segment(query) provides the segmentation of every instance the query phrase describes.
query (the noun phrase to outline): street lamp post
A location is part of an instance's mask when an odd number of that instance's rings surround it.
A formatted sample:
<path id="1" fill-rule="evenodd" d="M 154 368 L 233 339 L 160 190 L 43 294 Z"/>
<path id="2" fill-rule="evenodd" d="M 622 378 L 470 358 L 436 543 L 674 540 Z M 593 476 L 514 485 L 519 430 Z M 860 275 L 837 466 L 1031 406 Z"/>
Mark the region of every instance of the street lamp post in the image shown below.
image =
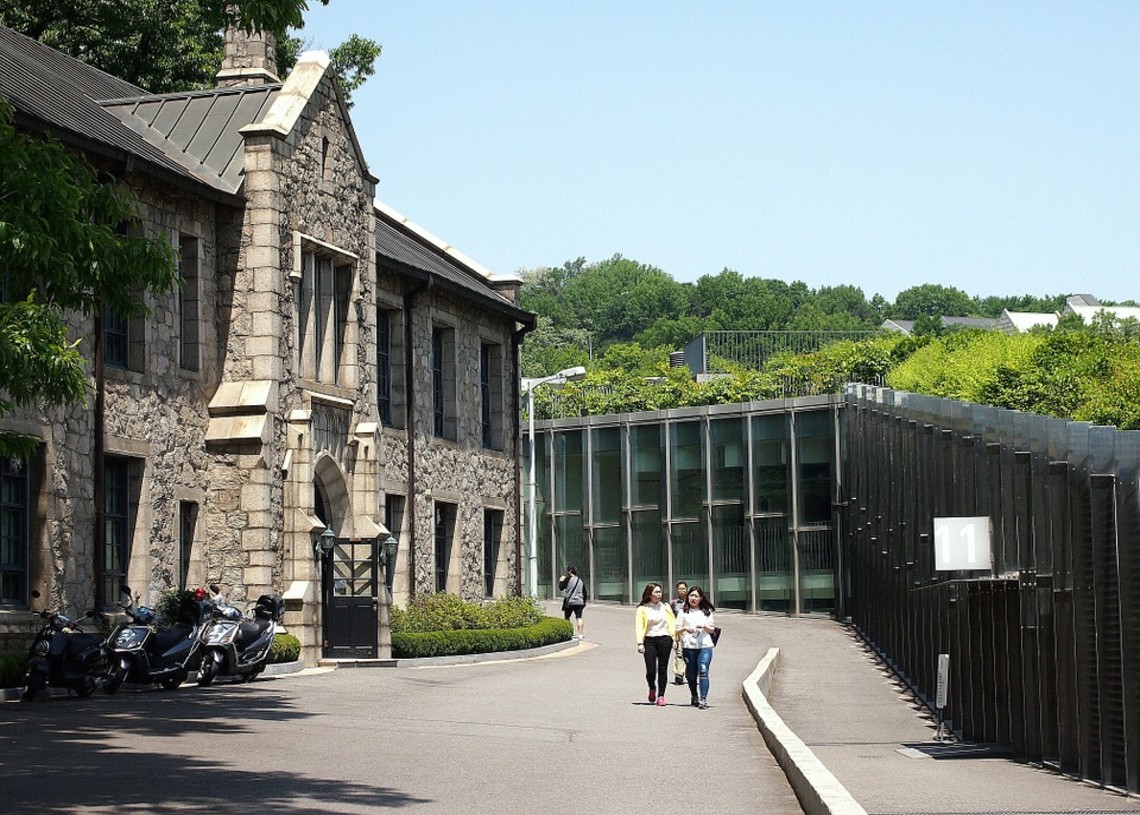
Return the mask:
<path id="1" fill-rule="evenodd" d="M 528 501 L 528 571 L 530 596 L 537 597 L 538 559 L 536 500 L 536 465 L 534 399 L 534 389 L 545 384 L 564 384 L 565 382 L 581 380 L 586 374 L 586 369 L 582 366 L 575 366 L 546 377 L 522 378 L 522 386 L 527 396 L 529 456 Z"/>

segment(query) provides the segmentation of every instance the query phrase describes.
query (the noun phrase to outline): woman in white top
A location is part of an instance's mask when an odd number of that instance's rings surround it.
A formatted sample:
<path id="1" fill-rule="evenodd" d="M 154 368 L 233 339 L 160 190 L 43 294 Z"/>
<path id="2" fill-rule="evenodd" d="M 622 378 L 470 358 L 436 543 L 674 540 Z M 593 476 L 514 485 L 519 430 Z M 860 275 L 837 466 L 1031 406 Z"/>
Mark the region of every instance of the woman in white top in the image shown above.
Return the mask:
<path id="1" fill-rule="evenodd" d="M 716 627 L 713 616 L 714 608 L 707 599 L 702 587 L 694 586 L 689 589 L 687 606 L 678 616 L 676 623 L 686 663 L 686 678 L 691 694 L 691 706 L 707 709 L 707 699 L 709 684 L 709 673 L 714 647 L 712 635 Z"/>
<path id="2" fill-rule="evenodd" d="M 644 655 L 647 682 L 649 687 L 648 699 L 651 704 L 655 702 L 659 706 L 666 705 L 665 696 L 669 660 L 676 635 L 674 614 L 668 603 L 662 602 L 663 591 L 660 584 L 652 582 L 646 585 L 635 618 L 635 636 L 638 652 Z"/>

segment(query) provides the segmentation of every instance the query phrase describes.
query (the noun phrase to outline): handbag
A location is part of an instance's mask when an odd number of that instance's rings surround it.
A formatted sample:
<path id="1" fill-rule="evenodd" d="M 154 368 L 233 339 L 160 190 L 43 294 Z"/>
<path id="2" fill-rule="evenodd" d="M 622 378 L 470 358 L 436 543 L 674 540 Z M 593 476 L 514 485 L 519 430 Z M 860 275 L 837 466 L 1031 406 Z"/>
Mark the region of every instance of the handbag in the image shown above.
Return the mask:
<path id="1" fill-rule="evenodd" d="M 717 645 L 721 632 L 721 628 L 715 626 L 711 636 L 714 647 Z"/>
<path id="2" fill-rule="evenodd" d="M 686 663 L 682 649 L 678 647 L 674 649 L 673 668 L 674 675 L 679 677 L 686 675 Z"/>

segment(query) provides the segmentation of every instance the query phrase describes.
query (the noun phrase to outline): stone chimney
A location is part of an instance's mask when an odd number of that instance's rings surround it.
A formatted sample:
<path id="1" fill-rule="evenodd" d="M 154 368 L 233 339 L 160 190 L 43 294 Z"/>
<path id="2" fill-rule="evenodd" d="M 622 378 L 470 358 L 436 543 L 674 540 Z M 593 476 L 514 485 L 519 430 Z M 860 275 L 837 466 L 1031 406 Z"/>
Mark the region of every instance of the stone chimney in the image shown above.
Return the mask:
<path id="1" fill-rule="evenodd" d="M 277 83 L 281 81 L 277 74 L 276 51 L 276 42 L 274 34 L 255 30 L 249 33 L 231 24 L 226 28 L 224 54 L 221 69 L 216 75 L 217 87 L 228 87 Z"/>

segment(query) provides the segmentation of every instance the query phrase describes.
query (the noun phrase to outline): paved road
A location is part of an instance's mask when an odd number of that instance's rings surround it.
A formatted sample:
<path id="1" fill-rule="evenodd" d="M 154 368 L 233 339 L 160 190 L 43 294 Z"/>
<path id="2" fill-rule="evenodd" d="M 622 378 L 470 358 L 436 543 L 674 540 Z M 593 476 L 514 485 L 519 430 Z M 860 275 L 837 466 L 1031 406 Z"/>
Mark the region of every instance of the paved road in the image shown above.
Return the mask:
<path id="1" fill-rule="evenodd" d="M 645 813 L 659 810 L 798 815 L 800 808 L 741 700 L 740 684 L 770 643 L 764 618 L 722 614 L 725 633 L 714 661 L 709 711 L 691 709 L 685 691 L 663 709 L 646 704 L 642 663 L 634 648 L 631 609 L 589 606 L 586 644 L 539 659 L 445 667 L 338 670 L 201 690 L 188 686 L 175 692 L 125 690 L 115 697 L 0 705 L 0 812 L 7 813 L 312 813 L 364 813 L 398 808 L 413 813 Z"/>

